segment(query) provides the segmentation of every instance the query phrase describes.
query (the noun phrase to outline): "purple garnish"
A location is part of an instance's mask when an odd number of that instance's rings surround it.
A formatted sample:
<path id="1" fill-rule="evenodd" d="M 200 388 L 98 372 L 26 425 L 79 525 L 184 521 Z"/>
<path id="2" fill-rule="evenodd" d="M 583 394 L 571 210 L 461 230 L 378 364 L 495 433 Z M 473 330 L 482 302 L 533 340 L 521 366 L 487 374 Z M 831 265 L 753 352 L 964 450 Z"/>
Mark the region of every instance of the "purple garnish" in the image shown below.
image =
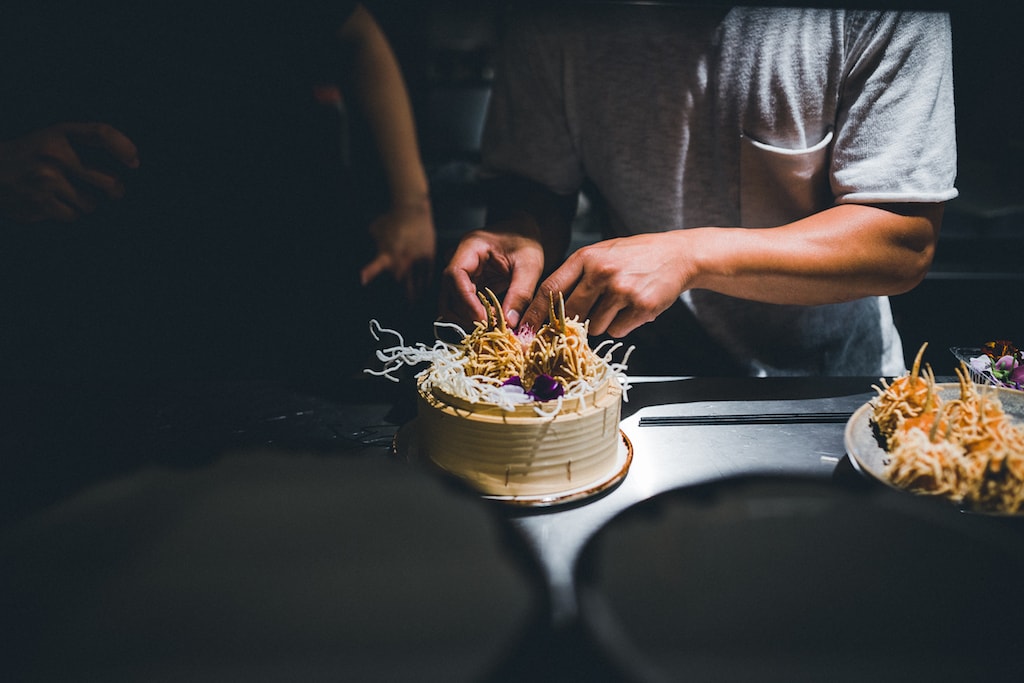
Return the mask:
<path id="1" fill-rule="evenodd" d="M 522 387 L 522 382 L 520 376 L 514 375 L 506 379 L 502 384 L 502 386 L 515 386 Z"/>
<path id="2" fill-rule="evenodd" d="M 993 369 L 997 372 L 1009 374 L 1016 366 L 1016 361 L 1011 355 L 1006 355 L 1001 357 L 993 362 Z"/>
<path id="3" fill-rule="evenodd" d="M 538 401 L 548 401 L 558 398 L 564 394 L 564 389 L 560 383 L 549 375 L 542 374 L 535 379 L 532 387 L 528 394 Z"/>

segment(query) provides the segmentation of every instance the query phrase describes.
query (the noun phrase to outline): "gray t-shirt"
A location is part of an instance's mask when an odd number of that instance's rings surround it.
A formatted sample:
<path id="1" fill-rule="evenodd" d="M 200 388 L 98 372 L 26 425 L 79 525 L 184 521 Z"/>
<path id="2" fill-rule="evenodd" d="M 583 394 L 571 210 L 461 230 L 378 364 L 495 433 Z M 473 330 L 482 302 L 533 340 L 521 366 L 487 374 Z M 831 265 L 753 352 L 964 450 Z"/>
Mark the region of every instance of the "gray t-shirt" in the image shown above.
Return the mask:
<path id="1" fill-rule="evenodd" d="M 562 194 L 574 194 L 588 178 L 607 203 L 613 235 L 623 235 L 701 226 L 771 227 L 801 218 L 838 203 L 941 202 L 953 198 L 956 165 L 950 27 L 947 14 L 764 8 L 703 8 L 644 5 L 596 5 L 512 15 L 507 22 L 483 145 L 485 169 L 527 176 Z M 755 375 L 895 375 L 905 370 L 902 346 L 885 297 L 820 306 L 784 306 L 743 300 L 704 290 L 690 290 L 681 297 L 711 337 Z"/>

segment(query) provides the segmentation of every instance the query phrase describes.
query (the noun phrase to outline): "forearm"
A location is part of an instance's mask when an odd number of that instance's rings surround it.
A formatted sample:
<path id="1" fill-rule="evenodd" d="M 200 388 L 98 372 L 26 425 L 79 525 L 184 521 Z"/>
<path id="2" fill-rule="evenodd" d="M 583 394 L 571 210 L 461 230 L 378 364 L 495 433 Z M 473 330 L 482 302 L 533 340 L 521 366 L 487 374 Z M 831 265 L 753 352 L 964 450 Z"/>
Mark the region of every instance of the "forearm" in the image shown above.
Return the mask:
<path id="1" fill-rule="evenodd" d="M 384 35 L 370 14 L 360 6 L 342 29 L 340 36 L 351 47 L 354 63 L 354 84 L 359 102 L 372 134 L 386 174 L 392 205 L 397 206 L 429 205 L 429 189 L 419 150 L 410 100 L 396 59 Z"/>
<path id="2" fill-rule="evenodd" d="M 776 228 L 757 229 L 735 228 L 701 228 L 679 232 L 681 250 L 691 250 L 681 257 L 692 260 L 694 272 L 687 288 L 702 288 L 741 298 L 781 304 L 814 305 L 846 301 L 867 296 L 899 294 L 913 288 L 922 280 L 930 266 L 941 220 L 942 206 L 936 204 L 878 206 L 840 205 L 799 221 Z"/>

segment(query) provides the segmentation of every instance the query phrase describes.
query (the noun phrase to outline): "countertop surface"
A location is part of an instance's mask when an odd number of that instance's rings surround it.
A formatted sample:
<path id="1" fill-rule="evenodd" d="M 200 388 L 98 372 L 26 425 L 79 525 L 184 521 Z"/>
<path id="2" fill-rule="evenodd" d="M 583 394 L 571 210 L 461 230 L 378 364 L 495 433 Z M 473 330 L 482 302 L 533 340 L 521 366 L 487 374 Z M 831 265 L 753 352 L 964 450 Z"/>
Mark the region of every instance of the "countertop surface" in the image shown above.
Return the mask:
<path id="1" fill-rule="evenodd" d="M 368 379 L 351 384 L 316 386 L 258 382 L 96 386 L 16 385 L 2 391 L 3 523 L 0 533 L 3 611 L 12 670 L 32 680 L 133 680 L 574 680 L 904 680 L 912 669 L 944 681 L 986 667 L 994 673 L 1023 663 L 1016 647 L 1022 627 L 1002 615 L 1023 599 L 1024 533 L 1017 519 L 964 514 L 947 504 L 903 494 L 866 479 L 853 468 L 842 441 L 847 416 L 874 395 L 873 378 L 749 379 L 634 378 L 620 427 L 634 448 L 626 478 L 591 498 L 555 505 L 525 506 L 487 501 L 393 449 L 395 434 L 414 417 L 408 388 Z"/>

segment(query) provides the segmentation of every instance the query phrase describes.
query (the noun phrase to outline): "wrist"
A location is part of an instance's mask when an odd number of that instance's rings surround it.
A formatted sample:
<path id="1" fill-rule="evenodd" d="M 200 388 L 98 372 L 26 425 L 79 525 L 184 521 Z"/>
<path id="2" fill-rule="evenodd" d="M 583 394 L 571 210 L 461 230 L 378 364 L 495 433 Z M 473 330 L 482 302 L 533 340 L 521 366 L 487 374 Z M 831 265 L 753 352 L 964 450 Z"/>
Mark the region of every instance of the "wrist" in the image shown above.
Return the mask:
<path id="1" fill-rule="evenodd" d="M 710 282 L 708 264 L 714 265 L 714 261 L 708 254 L 708 236 L 705 228 L 690 228 L 670 231 L 662 234 L 669 240 L 660 247 L 671 265 L 667 269 L 677 275 L 680 293 L 690 289 L 700 289 L 709 288 Z"/>
<path id="2" fill-rule="evenodd" d="M 428 192 L 424 191 L 393 196 L 391 200 L 391 209 L 394 211 L 429 211 L 431 207 L 430 197 Z"/>

